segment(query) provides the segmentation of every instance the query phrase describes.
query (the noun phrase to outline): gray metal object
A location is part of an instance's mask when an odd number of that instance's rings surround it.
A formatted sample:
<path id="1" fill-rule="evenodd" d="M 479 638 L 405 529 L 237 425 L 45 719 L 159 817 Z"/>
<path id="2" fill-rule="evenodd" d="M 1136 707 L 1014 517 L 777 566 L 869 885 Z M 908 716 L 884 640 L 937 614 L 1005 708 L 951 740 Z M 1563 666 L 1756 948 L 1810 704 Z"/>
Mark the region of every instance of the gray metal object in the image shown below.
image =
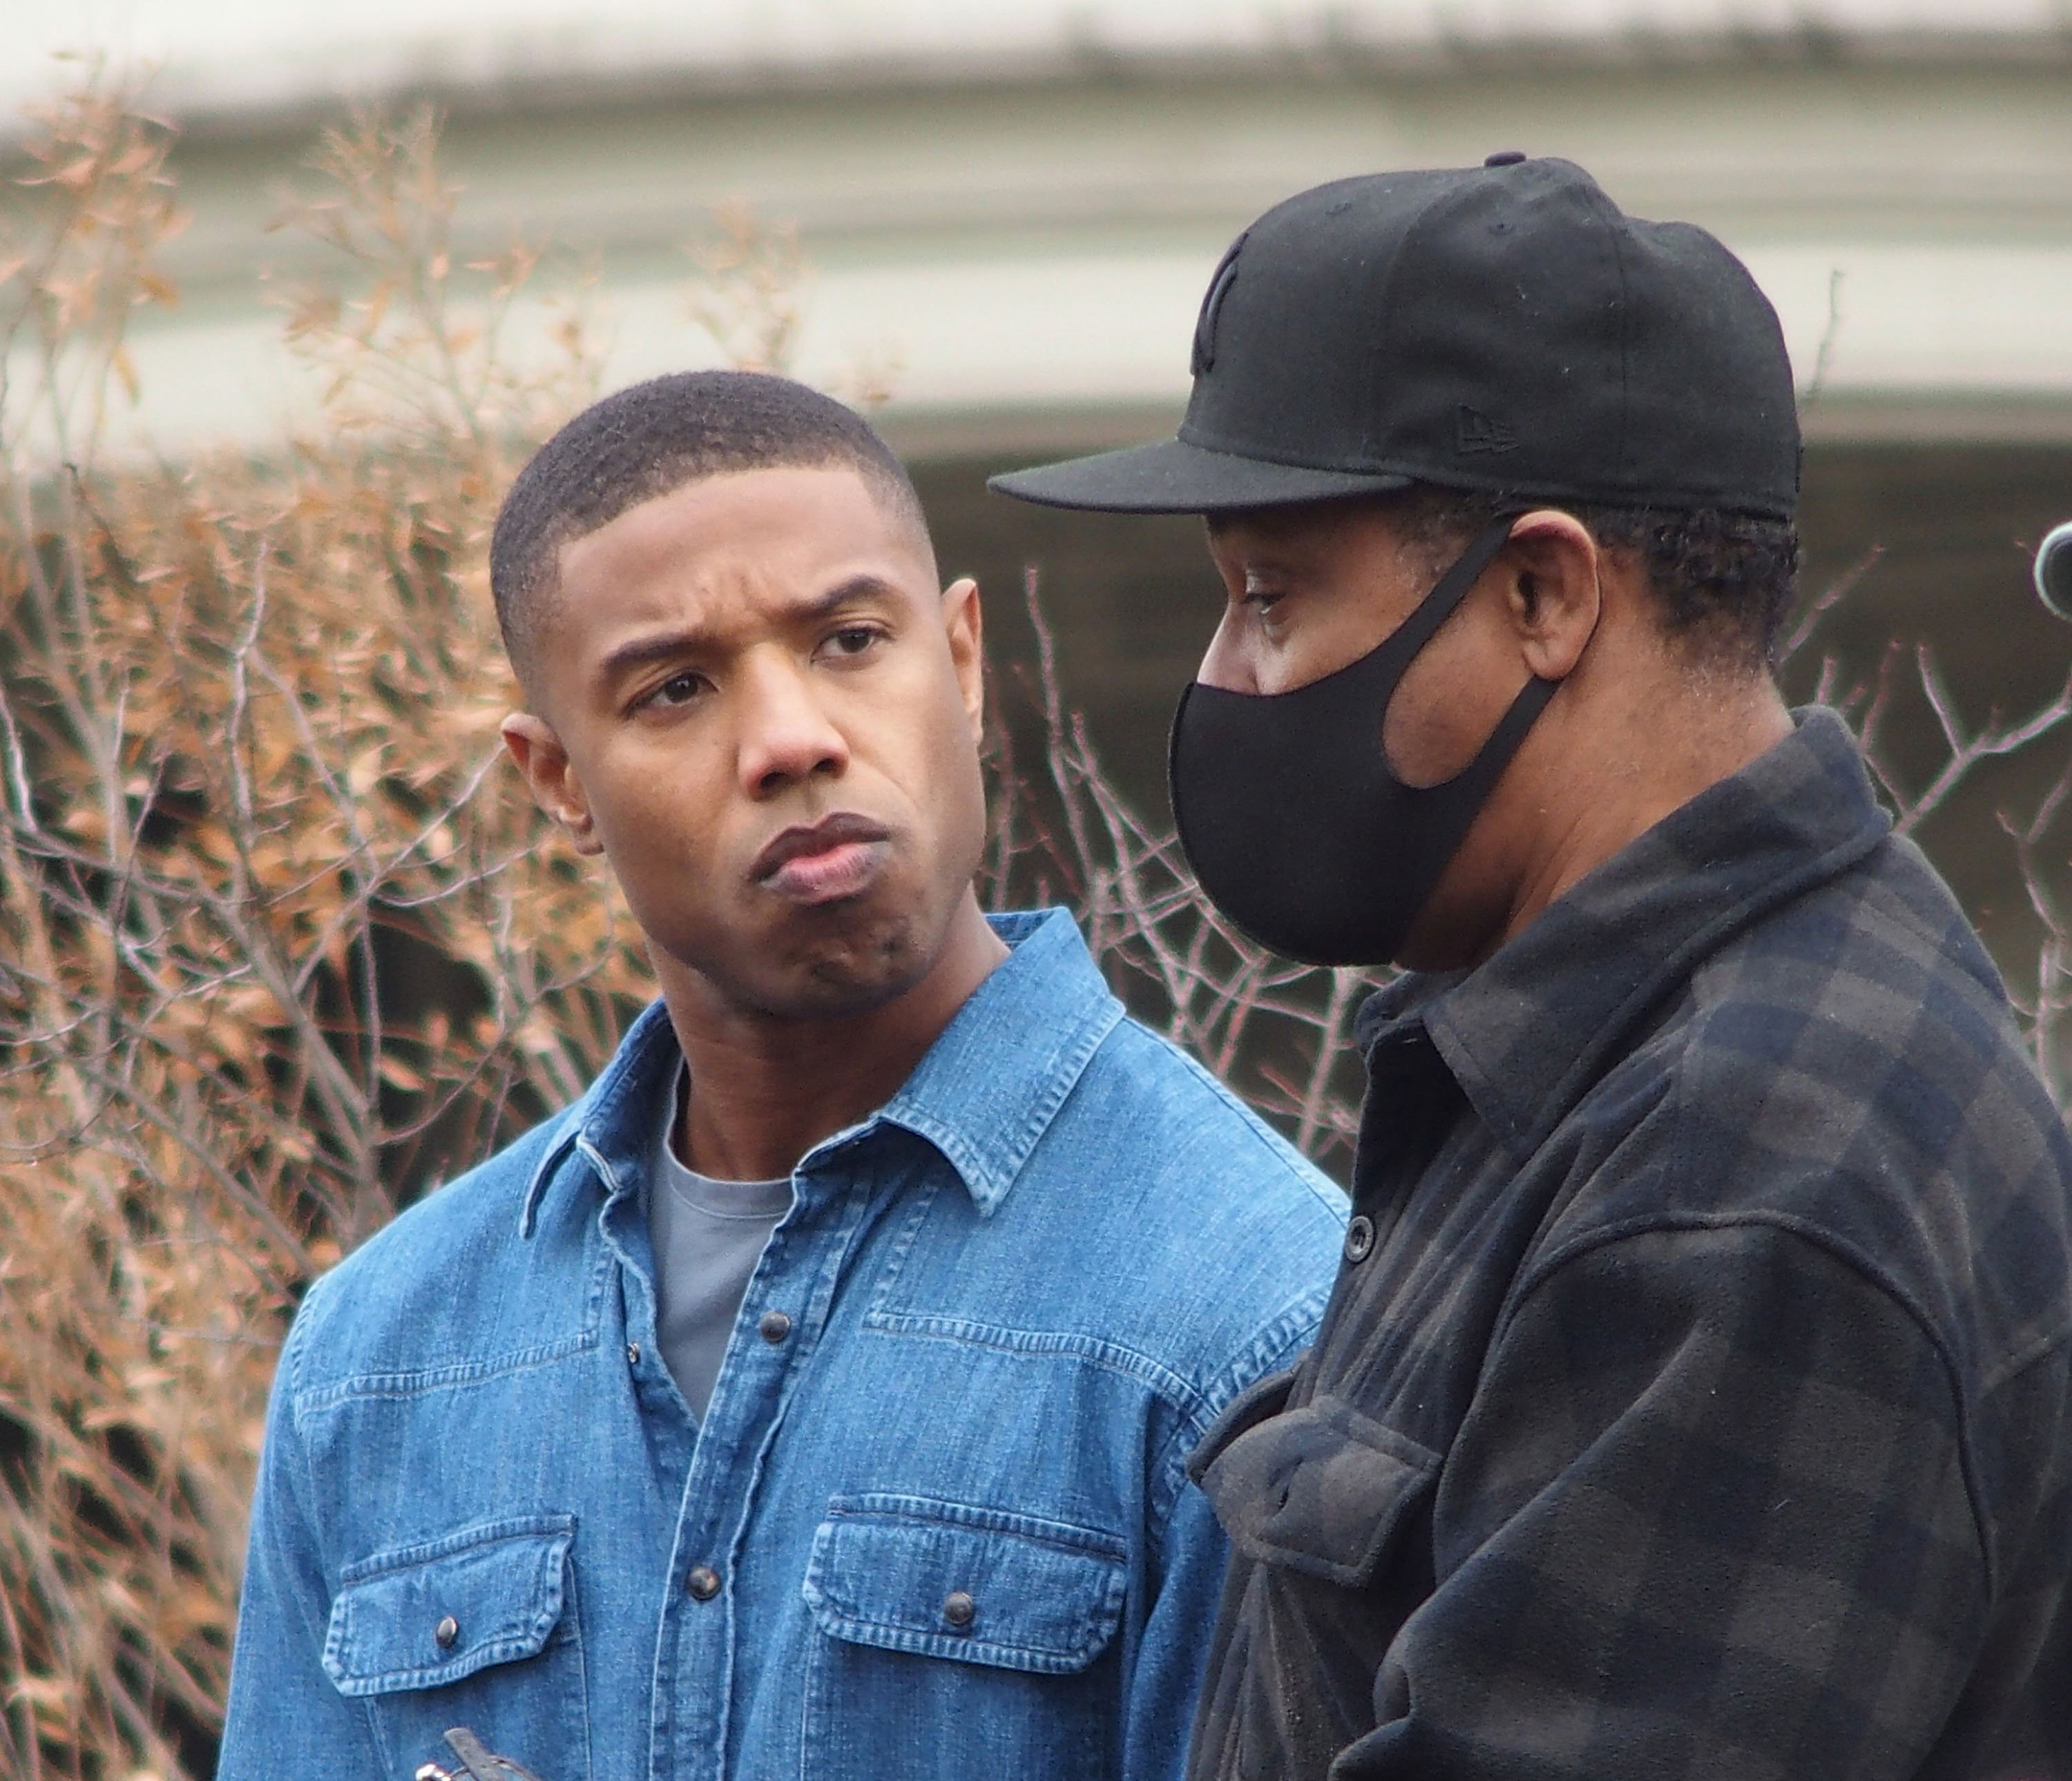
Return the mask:
<path id="1" fill-rule="evenodd" d="M 2072 521 L 2060 524 L 2046 535 L 2037 551 L 2033 572 L 2036 589 L 2045 606 L 2058 617 L 2072 622 Z"/>
<path id="2" fill-rule="evenodd" d="M 426 1762 L 414 1771 L 413 1781 L 540 1781 L 540 1778 L 516 1762 L 487 1751 L 471 1730 L 463 1726 L 448 1729 L 444 1738 L 458 1760 L 458 1767 L 450 1769 L 436 1762 Z"/>

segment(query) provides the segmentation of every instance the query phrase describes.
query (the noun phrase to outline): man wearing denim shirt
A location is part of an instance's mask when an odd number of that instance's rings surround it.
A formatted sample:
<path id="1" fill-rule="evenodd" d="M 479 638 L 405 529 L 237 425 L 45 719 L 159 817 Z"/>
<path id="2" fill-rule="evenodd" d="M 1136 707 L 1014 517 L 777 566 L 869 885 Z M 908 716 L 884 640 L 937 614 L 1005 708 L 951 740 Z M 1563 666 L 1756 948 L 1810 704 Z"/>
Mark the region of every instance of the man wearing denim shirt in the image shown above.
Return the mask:
<path id="1" fill-rule="evenodd" d="M 1311 1340 L 1343 1223 L 1335 1191 L 1203 1072 L 1124 1016 L 1063 912 L 984 918 L 971 888 L 983 841 L 980 630 L 972 585 L 941 589 L 911 485 L 874 433 L 838 404 L 780 379 L 715 372 L 658 380 L 600 402 L 550 441 L 513 486 L 491 547 L 498 610 L 528 703 L 505 736 L 534 794 L 582 852 L 605 854 L 646 937 L 663 993 L 580 1102 L 401 1217 L 308 1292 L 279 1365 L 256 1499 L 221 1775 L 396 1781 L 446 1755 L 451 1726 L 548 1781 L 1148 1777 L 1178 1773 L 1226 1551 L 1184 1460 L 1226 1406 Z"/>
<path id="2" fill-rule="evenodd" d="M 1228 604 L 1174 728 L 1171 774 L 1182 840 L 1207 893 L 1256 938 L 1303 958 L 1410 965 L 1359 1016 L 1368 1081 L 1340 1279 L 1317 1344 L 1297 1369 L 1234 1404 L 1191 1463 L 1237 1549 L 1194 1738 L 1196 1781 L 2062 1780 L 2072 1774 L 2072 1145 L 2012 1021 L 2004 990 L 1945 885 L 1881 811 L 1852 737 L 1832 712 L 1788 712 L 1769 671 L 1796 570 L 1797 414 L 1778 319 L 1744 267 L 1700 228 L 1626 217 L 1579 167 L 1506 150 L 1481 166 L 1354 178 L 1289 199 L 1240 236 L 1212 281 L 1196 328 L 1194 397 L 1178 440 L 1006 478 L 1008 492 L 1066 506 L 1203 513 Z"/>

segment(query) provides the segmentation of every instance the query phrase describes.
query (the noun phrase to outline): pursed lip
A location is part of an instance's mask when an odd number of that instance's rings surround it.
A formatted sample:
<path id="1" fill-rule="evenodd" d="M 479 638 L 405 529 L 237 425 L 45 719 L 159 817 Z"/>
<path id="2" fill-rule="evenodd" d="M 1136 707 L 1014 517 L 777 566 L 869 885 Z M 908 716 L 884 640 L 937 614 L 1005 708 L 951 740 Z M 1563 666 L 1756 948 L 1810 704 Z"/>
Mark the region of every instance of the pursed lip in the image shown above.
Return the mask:
<path id="1" fill-rule="evenodd" d="M 890 839 L 890 831 L 882 825 L 854 813 L 837 813 L 816 823 L 787 828 L 766 844 L 751 864 L 750 876 L 758 883 L 767 883 L 793 860 L 830 852 L 844 845 L 876 843 Z"/>

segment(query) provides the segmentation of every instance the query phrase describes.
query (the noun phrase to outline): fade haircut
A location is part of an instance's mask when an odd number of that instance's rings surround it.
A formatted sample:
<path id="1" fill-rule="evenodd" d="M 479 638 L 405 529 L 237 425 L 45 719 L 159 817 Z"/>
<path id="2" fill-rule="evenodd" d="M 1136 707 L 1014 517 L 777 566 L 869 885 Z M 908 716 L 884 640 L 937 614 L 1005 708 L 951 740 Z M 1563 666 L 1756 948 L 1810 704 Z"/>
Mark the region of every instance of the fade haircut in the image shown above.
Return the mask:
<path id="1" fill-rule="evenodd" d="M 565 544 L 600 529 L 633 507 L 707 477 L 775 467 L 847 467 L 861 475 L 894 519 L 928 536 L 919 498 L 897 457 L 863 418 L 832 397 L 788 379 L 753 371 L 705 371 L 659 376 L 604 397 L 568 422 L 524 465 L 506 496 L 493 528 L 490 554 L 492 595 L 505 648 L 522 682 L 528 680 L 545 615 L 558 588 L 558 553 Z"/>
<path id="2" fill-rule="evenodd" d="M 1495 518 L 1539 507 L 1555 507 L 1573 514 L 1603 548 L 1630 555 L 1646 576 L 1664 633 L 1692 664 L 1752 675 L 1773 671 L 1785 622 L 1795 600 L 1802 547 L 1793 521 L 1714 509 L 1686 510 L 1547 502 L 1421 485 L 1396 496 L 1383 496 L 1405 539 L 1435 562 L 1449 558 Z"/>

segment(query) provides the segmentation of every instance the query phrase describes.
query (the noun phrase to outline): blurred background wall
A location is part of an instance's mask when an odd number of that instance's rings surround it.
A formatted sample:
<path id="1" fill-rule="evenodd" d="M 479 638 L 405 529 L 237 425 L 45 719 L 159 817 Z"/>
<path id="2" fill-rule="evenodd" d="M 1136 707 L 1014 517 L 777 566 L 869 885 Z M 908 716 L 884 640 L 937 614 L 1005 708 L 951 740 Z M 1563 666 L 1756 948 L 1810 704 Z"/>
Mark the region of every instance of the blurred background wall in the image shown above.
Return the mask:
<path id="1" fill-rule="evenodd" d="M 689 241 L 729 202 L 798 231 L 807 262 L 794 368 L 832 387 L 890 392 L 878 418 L 915 467 L 950 571 L 980 574 L 1005 661 L 1026 660 L 1022 572 L 1039 564 L 1067 679 L 1124 785 L 1157 802 L 1165 715 L 1210 626 L 1214 597 L 1192 523 L 1086 520 L 1030 511 L 982 493 L 990 469 L 1170 431 L 1184 402 L 1191 321 L 1204 279 L 1230 237 L 1261 208 L 1309 183 L 1391 166 L 1466 164 L 1508 146 L 1579 160 L 1630 211 L 1704 223 L 1745 257 L 1779 309 L 1807 399 L 1806 527 L 1813 586 L 1883 551 L 1797 674 L 1804 691 L 1827 650 L 1849 684 L 1870 686 L 1889 647 L 1932 640 L 1964 708 L 1979 718 L 2047 697 L 2062 676 L 2068 643 L 2026 593 L 2026 548 L 2072 508 L 2072 20 L 2060 0 L 100 0 L 61 7 L 5 0 L 0 97 L 16 102 L 56 84 L 52 50 L 98 49 L 118 71 L 152 70 L 150 104 L 182 127 L 175 166 L 192 221 L 165 259 L 183 301 L 138 318 L 132 440 L 174 455 L 204 441 L 264 441 L 310 403 L 259 275 L 297 276 L 313 249 L 265 227 L 317 127 L 356 101 L 433 99 L 448 113 L 445 163 L 464 185 L 464 240 L 491 249 L 520 232 L 589 258 L 613 383 L 720 356 L 685 305 Z M 2029 938 L 1997 830 L 2000 808 L 2035 793 L 2016 774 L 1926 835 L 1988 926 Z M 1925 708 L 1894 732 L 1904 768 L 1910 724 L 1929 759 Z"/>

